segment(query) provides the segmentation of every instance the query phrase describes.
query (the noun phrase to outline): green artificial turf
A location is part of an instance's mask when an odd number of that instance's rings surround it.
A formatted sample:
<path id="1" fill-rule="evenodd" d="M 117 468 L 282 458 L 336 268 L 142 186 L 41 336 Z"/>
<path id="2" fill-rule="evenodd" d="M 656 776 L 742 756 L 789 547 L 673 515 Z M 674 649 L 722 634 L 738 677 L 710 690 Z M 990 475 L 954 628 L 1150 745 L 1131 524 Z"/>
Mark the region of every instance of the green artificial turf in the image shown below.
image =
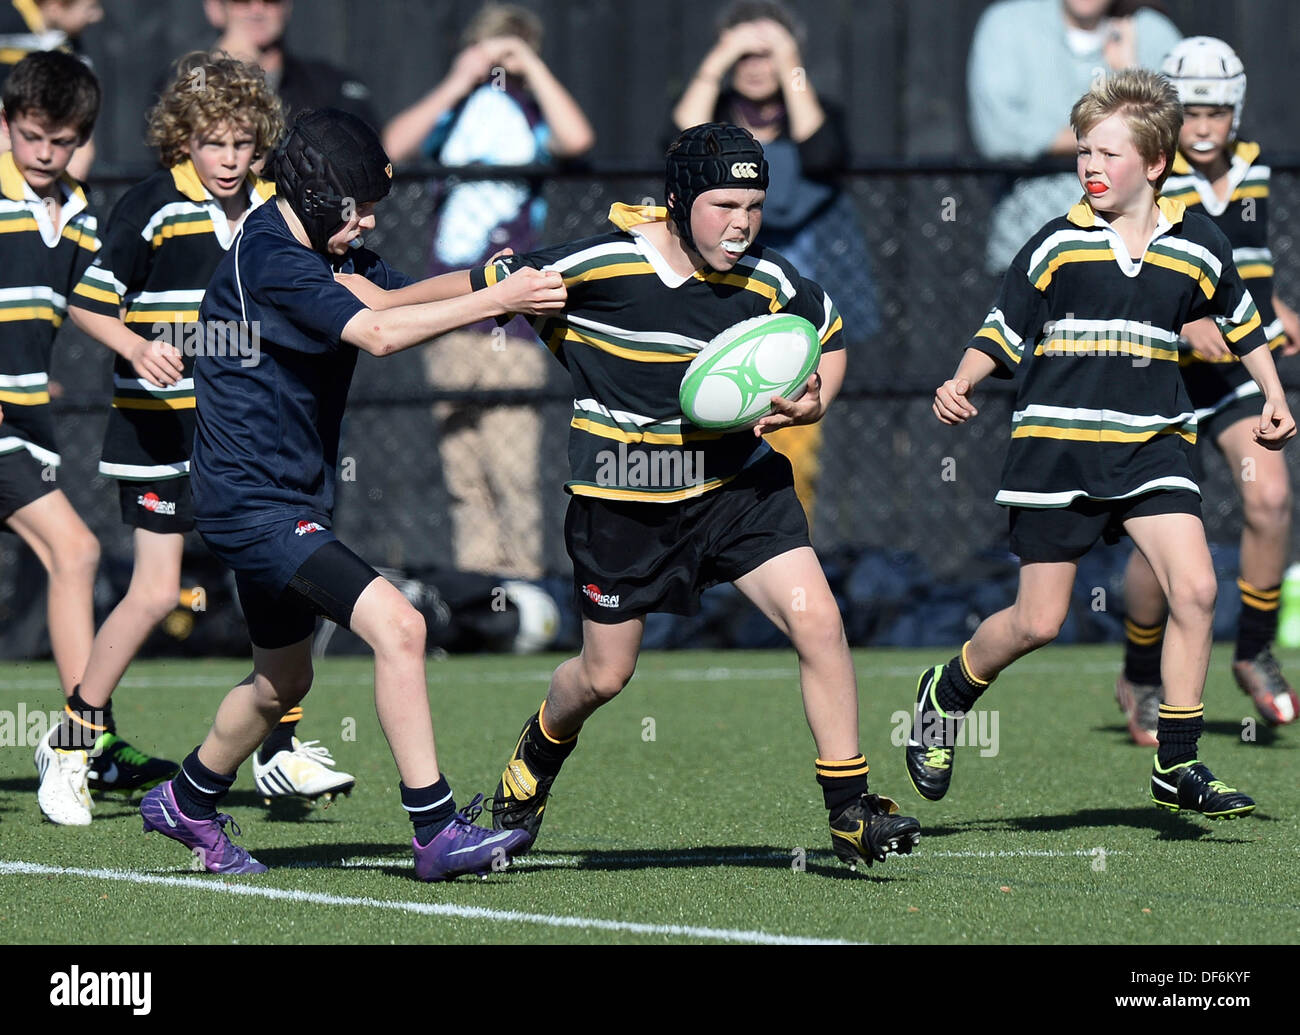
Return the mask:
<path id="1" fill-rule="evenodd" d="M 369 659 L 320 660 L 299 736 L 321 740 L 359 781 L 353 795 L 326 808 L 293 804 L 264 808 L 246 763 L 225 806 L 244 830 L 241 842 L 272 869 L 264 876 L 226 879 L 192 872 L 184 849 L 154 833 L 144 837 L 134 805 L 101 799 L 91 828 L 55 828 L 40 817 L 30 745 L 0 745 L 0 938 L 9 943 L 47 942 L 50 931 L 79 931 L 103 942 L 315 943 L 501 942 L 670 943 L 796 939 L 910 943 L 1295 943 L 1300 920 L 1295 846 L 1300 843 L 1299 728 L 1265 728 L 1229 675 L 1230 647 L 1219 646 L 1212 662 L 1201 756 L 1220 777 L 1260 802 L 1254 817 L 1217 823 L 1157 811 L 1146 792 L 1152 752 L 1132 746 L 1112 693 L 1120 652 L 1114 647 L 1050 647 L 1010 668 L 981 702 L 986 735 L 997 712 L 997 753 L 982 758 L 978 745 L 957 750 L 953 791 L 939 804 L 922 801 L 907 782 L 900 743 L 918 672 L 953 651 L 858 651 L 862 747 L 872 767 L 871 786 L 920 819 L 924 834 L 917 852 L 854 874 L 832 855 L 791 651 L 645 654 L 629 689 L 591 720 L 558 782 L 534 853 L 492 877 L 430 886 L 412 880 L 409 825 L 398 803 L 396 771 L 374 715 Z M 460 657 L 428 664 L 440 760 L 462 806 L 479 790 L 490 795 L 523 721 L 542 699 L 556 657 Z M 136 663 L 114 699 L 118 732 L 138 747 L 179 760 L 201 739 L 224 692 L 248 670 L 243 660 Z M 0 714 L 60 707 L 52 665 L 9 663 L 0 668 Z M 59 872 L 20 873 L 10 864 L 36 864 Z M 236 894 L 235 889 L 273 889 L 275 897 Z M 1300 657 L 1282 656 L 1292 673 L 1300 673 Z M 80 876 L 64 869 L 113 871 Z"/>

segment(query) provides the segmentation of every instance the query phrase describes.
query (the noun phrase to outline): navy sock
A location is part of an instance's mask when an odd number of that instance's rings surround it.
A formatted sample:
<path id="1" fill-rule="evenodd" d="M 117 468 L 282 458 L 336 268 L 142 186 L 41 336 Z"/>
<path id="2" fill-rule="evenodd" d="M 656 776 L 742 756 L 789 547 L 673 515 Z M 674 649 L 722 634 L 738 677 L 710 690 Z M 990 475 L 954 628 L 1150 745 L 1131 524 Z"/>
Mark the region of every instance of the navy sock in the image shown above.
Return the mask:
<path id="1" fill-rule="evenodd" d="M 1238 584 L 1241 594 L 1242 607 L 1238 625 L 1238 633 L 1234 661 L 1252 660 L 1270 644 L 1276 635 L 1281 588 L 1280 584 L 1266 589 L 1257 589 L 1239 577 Z"/>
<path id="2" fill-rule="evenodd" d="M 66 703 L 63 716 L 50 741 L 51 746 L 65 750 L 82 749 L 91 751 L 101 734 L 116 732 L 111 712 L 111 702 L 102 708 L 96 708 L 86 703 L 80 694 L 79 683 Z"/>
<path id="3" fill-rule="evenodd" d="M 1124 675 L 1129 682 L 1137 685 L 1154 686 L 1161 684 L 1161 659 L 1165 626 L 1163 621 L 1153 626 L 1143 626 L 1126 618 L 1124 622 L 1126 637 Z"/>
<path id="4" fill-rule="evenodd" d="M 421 788 L 411 788 L 399 782 L 402 804 L 413 822 L 415 839 L 421 847 L 425 846 L 450 823 L 455 813 L 456 808 L 451 789 L 445 777 L 441 775 L 435 784 Z"/>
<path id="5" fill-rule="evenodd" d="M 833 823 L 851 805 L 867 792 L 869 768 L 863 755 L 859 754 L 853 758 L 841 761 L 816 760 L 816 778 L 823 791 L 824 801 Z"/>
<path id="6" fill-rule="evenodd" d="M 298 721 L 302 718 L 302 709 L 296 706 L 284 715 L 259 748 L 258 760 L 263 765 L 268 764 L 277 752 L 282 751 L 292 752 Z"/>
<path id="7" fill-rule="evenodd" d="M 187 817 L 198 820 L 211 820 L 217 815 L 217 806 L 235 783 L 235 774 L 226 775 L 217 773 L 207 768 L 198 758 L 197 746 L 186 758 L 182 764 L 180 773 L 172 781 L 172 791 L 178 805 Z"/>
<path id="8" fill-rule="evenodd" d="M 1158 714 L 1157 735 L 1159 742 L 1157 760 L 1160 768 L 1166 770 L 1175 765 L 1196 760 L 1198 742 L 1204 726 L 1202 705 L 1190 708 L 1172 706 L 1161 703 Z"/>
<path id="9" fill-rule="evenodd" d="M 950 716 L 967 714 L 990 684 L 991 680 L 981 680 L 967 668 L 964 657 L 966 650 L 966 645 L 945 667 L 938 683 L 934 690 L 934 698 L 945 715 Z"/>

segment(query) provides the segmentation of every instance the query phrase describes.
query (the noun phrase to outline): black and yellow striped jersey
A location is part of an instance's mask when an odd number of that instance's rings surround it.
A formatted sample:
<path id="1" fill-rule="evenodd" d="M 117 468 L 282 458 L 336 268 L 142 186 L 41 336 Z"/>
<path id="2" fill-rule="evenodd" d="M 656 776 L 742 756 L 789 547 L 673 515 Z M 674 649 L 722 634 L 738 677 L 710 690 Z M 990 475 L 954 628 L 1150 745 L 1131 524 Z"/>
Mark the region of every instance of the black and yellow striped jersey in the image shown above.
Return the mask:
<path id="1" fill-rule="evenodd" d="M 104 233 L 103 247 L 74 290 L 72 304 L 87 311 L 122 318 L 129 329 L 149 340 L 164 338 L 182 350 L 184 376 L 172 386 L 160 387 L 140 377 L 127 359 L 115 355 L 113 400 L 98 471 L 112 478 L 148 480 L 188 475 L 194 428 L 193 350 L 182 347 L 196 338 L 186 330 L 195 326 L 207 284 L 234 238 L 221 205 L 204 187 L 191 161 L 187 160 L 170 169 L 157 172 L 126 192 L 113 210 Z M 247 185 L 251 211 L 274 193 L 274 185 L 250 174 Z"/>
<path id="2" fill-rule="evenodd" d="M 1228 199 L 1219 198 L 1211 182 L 1191 165 L 1180 152 L 1175 158 L 1172 171 L 1162 190 L 1163 195 L 1209 217 L 1227 238 L 1232 247 L 1234 264 L 1255 301 L 1270 348 L 1276 348 L 1284 343 L 1284 333 L 1273 307 L 1274 262 L 1268 240 L 1268 213 L 1271 169 L 1258 162 L 1260 145 L 1239 140 L 1234 146 L 1227 175 L 1229 187 Z M 1183 362 L 1207 362 L 1195 353 L 1185 350 Z M 1233 363 L 1236 358 L 1228 356 L 1215 362 Z"/>
<path id="3" fill-rule="evenodd" d="M 1017 374 L 1019 381 L 1010 443 L 997 501 L 1004 505 L 1036 508 L 1065 507 L 1078 498 L 1121 499 L 1160 489 L 1197 489 L 1188 459 L 1196 437 L 1196 416 L 1178 368 L 1178 331 L 1189 320 L 1217 317 L 1231 351 L 1241 356 L 1266 343 L 1257 307 L 1233 265 L 1231 244 L 1206 216 L 1187 212 L 1180 202 L 1159 198 L 1159 224 L 1142 257 L 1132 258 L 1117 231 L 1082 201 L 1041 229 L 1022 249 L 1004 277 L 997 302 L 968 346 L 987 353 L 999 363 L 999 376 Z"/>
<path id="4" fill-rule="evenodd" d="M 4 409 L 4 421 L 0 425 L 0 455 L 25 449 L 41 462 L 56 466 L 60 463 L 50 402 L 48 374 L 54 338 L 67 313 L 68 298 L 100 247 L 96 217 L 88 207 L 84 190 L 67 175 L 61 180 L 62 202 L 55 222 L 52 209 L 27 184 L 9 151 L 0 155 L 0 402 Z"/>
<path id="5" fill-rule="evenodd" d="M 784 311 L 804 317 L 816 327 L 824 352 L 843 348 L 842 322 L 829 296 L 776 252 L 755 246 L 727 273 L 703 269 L 682 278 L 636 227 L 668 218 L 666 209 L 616 204 L 609 210 L 614 232 L 507 258 L 470 272 L 476 290 L 523 266 L 560 271 L 567 289 L 567 303 L 562 313 L 533 320 L 534 331 L 571 374 L 574 396 L 569 445 L 571 480 L 564 486 L 571 493 L 621 501 L 677 502 L 719 487 L 771 448 L 749 430 L 726 433 L 697 429 L 681 414 L 679 386 L 689 363 L 711 339 L 742 320 Z"/>
<path id="6" fill-rule="evenodd" d="M 0 3 L 0 87 L 4 83 L 13 67 L 28 54 L 39 51 L 61 50 L 72 54 L 73 48 L 65 32 L 46 28 L 36 0 L 11 0 Z"/>

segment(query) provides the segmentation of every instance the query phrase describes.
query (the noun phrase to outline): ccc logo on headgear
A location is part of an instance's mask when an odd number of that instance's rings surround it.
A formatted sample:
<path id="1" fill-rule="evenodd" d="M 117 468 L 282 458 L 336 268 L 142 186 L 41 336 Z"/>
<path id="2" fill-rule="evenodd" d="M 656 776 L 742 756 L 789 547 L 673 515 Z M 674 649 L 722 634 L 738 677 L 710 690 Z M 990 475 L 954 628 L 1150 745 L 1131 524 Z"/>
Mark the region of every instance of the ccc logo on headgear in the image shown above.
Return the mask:
<path id="1" fill-rule="evenodd" d="M 735 178 L 758 178 L 758 174 L 756 168 L 756 163 L 750 162 L 737 162 L 732 164 L 731 169 L 731 175 Z"/>

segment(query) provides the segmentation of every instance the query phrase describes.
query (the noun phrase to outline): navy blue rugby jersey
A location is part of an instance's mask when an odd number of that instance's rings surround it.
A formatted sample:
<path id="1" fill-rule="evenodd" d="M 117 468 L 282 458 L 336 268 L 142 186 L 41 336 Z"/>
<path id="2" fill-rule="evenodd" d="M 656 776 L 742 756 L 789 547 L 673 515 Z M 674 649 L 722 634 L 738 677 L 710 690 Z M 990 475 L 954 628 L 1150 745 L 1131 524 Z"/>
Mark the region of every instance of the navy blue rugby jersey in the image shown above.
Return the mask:
<path id="1" fill-rule="evenodd" d="M 341 341 L 342 330 L 366 306 L 333 278 L 336 271 L 361 274 L 383 289 L 397 289 L 411 281 L 367 249 L 357 248 L 333 262 L 296 241 L 274 203 L 253 211 L 209 283 L 199 314 L 210 340 L 194 364 L 197 416 L 191 472 L 197 524 L 216 530 L 266 524 L 293 514 L 303 519 L 331 520 L 341 423 L 358 349 Z"/>

